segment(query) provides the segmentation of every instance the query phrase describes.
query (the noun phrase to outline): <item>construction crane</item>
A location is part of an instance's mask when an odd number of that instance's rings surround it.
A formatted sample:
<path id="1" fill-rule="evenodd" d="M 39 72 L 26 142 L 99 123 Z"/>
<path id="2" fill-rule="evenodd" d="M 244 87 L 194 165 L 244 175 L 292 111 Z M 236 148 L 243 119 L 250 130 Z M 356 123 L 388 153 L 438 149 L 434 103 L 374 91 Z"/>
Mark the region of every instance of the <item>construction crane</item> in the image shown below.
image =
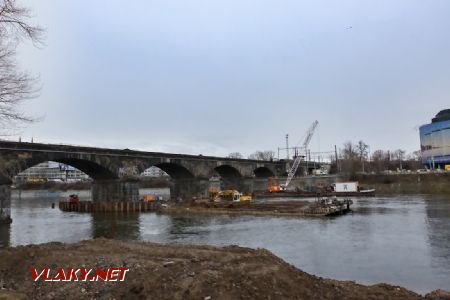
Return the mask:
<path id="1" fill-rule="evenodd" d="M 289 169 L 287 178 L 285 183 L 280 185 L 274 184 L 273 181 L 269 181 L 269 192 L 277 192 L 286 190 L 291 181 L 295 175 L 302 160 L 305 156 L 300 155 L 296 154 L 293 165 Z M 305 150 L 305 154 L 306 156 L 306 149 L 310 142 L 316 128 L 319 122 L 315 120 L 307 131 L 301 147 L 299 148 Z"/>
<path id="2" fill-rule="evenodd" d="M 293 164 L 288 172 L 288 175 L 286 181 L 284 185 L 280 185 L 283 190 L 286 190 L 292 179 L 295 175 L 301 162 L 304 157 L 304 156 L 300 155 L 299 155 L 297 156 L 296 156 Z M 305 138 L 301 147 L 301 149 L 305 149 L 305 154 L 306 156 L 306 149 L 310 142 L 316 128 L 318 124 L 318 120 L 315 120 L 310 127 L 306 133 Z"/>

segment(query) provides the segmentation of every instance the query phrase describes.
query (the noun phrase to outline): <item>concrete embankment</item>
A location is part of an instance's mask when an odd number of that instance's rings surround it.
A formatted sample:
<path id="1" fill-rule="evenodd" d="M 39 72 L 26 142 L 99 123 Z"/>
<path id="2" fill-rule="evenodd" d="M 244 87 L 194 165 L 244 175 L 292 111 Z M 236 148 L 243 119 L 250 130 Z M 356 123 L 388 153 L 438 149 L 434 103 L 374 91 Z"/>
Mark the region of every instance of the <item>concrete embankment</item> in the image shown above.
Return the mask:
<path id="1" fill-rule="evenodd" d="M 348 281 L 340 281 L 320 278 L 301 271 L 264 249 L 251 249 L 234 246 L 224 247 L 158 244 L 143 242 L 124 242 L 112 240 L 98 239 L 71 244 L 53 243 L 0 249 L 0 281 L 2 285 L 0 292 L 0 298 L 13 299 L 174 299 L 366 299 L 423 299 L 422 296 L 401 287 L 382 284 L 367 286 Z M 57 268 L 99 268 L 104 269 L 108 267 L 130 268 L 123 280 L 114 282 L 92 281 L 46 282 L 41 279 L 33 281 L 30 266 L 39 269 L 50 266 L 53 277 Z M 427 295 L 425 299 L 450 299 L 450 294 L 443 291 L 436 291 Z"/>

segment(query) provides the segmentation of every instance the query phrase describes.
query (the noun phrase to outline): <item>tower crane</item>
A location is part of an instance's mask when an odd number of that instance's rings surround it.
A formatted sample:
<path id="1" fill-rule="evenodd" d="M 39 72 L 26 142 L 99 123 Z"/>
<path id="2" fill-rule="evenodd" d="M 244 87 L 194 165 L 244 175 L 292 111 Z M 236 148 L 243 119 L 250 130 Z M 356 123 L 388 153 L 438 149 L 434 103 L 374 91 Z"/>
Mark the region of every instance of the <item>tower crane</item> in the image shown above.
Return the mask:
<path id="1" fill-rule="evenodd" d="M 270 181 L 269 186 L 269 192 L 277 192 L 286 190 L 291 181 L 295 175 L 301 162 L 305 156 L 303 155 L 297 155 L 295 157 L 293 165 L 289 169 L 287 178 L 285 183 L 280 185 L 273 184 L 273 181 Z M 305 153 L 310 142 L 316 128 L 319 122 L 316 119 L 309 128 L 306 133 L 301 147 L 300 148 L 305 150 Z"/>

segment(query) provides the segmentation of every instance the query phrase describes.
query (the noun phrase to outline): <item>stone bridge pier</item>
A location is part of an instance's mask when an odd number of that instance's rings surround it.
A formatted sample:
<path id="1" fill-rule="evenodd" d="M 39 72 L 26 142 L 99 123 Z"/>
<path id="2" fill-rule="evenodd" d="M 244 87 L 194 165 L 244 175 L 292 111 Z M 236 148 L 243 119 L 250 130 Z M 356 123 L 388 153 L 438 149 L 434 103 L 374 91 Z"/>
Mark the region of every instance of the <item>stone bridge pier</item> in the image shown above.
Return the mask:
<path id="1" fill-rule="evenodd" d="M 91 196 L 93 202 L 118 202 L 135 201 L 139 201 L 139 181 L 127 181 L 116 179 L 111 180 L 99 180 L 93 181 L 91 189 Z"/>
<path id="2" fill-rule="evenodd" d="M 207 197 L 209 188 L 209 180 L 198 178 L 186 178 L 184 179 L 172 179 L 170 186 L 170 190 L 171 198 L 174 199 L 180 198 L 183 199 L 194 197 Z"/>

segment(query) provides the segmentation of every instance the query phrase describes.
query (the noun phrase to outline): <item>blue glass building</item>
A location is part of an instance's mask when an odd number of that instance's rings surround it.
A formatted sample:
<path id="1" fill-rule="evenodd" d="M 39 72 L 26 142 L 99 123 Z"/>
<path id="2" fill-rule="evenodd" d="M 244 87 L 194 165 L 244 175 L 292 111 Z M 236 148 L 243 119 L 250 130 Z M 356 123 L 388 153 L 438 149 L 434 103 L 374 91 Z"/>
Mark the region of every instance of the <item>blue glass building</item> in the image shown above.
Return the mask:
<path id="1" fill-rule="evenodd" d="M 422 157 L 422 164 L 430 168 L 438 168 L 444 169 L 446 165 L 450 165 L 450 108 L 439 112 L 429 125 L 427 124 L 420 127 L 420 137 Z"/>

